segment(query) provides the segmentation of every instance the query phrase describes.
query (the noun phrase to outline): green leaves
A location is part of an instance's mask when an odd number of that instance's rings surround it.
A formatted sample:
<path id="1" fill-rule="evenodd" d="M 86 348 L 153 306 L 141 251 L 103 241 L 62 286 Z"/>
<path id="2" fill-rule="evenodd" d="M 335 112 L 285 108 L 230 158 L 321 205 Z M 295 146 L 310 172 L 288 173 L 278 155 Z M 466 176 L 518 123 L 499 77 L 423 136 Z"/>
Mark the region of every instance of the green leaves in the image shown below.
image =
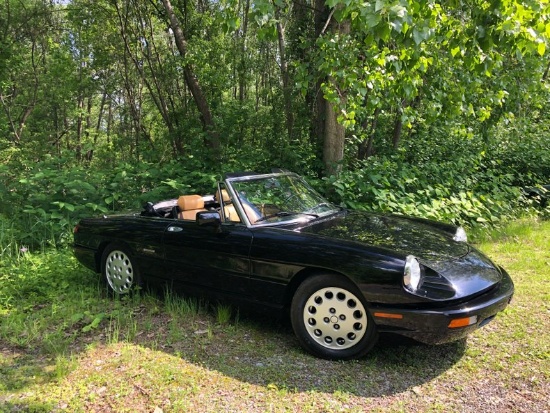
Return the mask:
<path id="1" fill-rule="evenodd" d="M 13 220 L 19 231 L 14 231 L 19 237 L 15 242 L 35 247 L 46 245 L 63 245 L 72 241 L 72 230 L 79 218 L 123 210 L 139 210 L 146 201 L 156 201 L 175 198 L 184 193 L 213 193 L 219 176 L 212 172 L 201 172 L 193 157 L 161 164 L 142 162 L 134 164 L 122 164 L 108 169 L 91 169 L 82 166 L 58 167 L 67 160 L 53 157 L 42 162 L 32 163 L 6 169 L 6 182 L 17 183 L 4 188 L 0 186 L 0 198 L 6 202 L 0 203 L 0 214 L 5 214 Z M 1 209 L 7 207 L 11 210 Z"/>
<path id="2" fill-rule="evenodd" d="M 100 313 L 95 316 L 90 323 L 82 327 L 81 331 L 85 333 L 97 328 L 105 317 L 108 315 L 104 313 Z M 88 314 L 86 315 L 90 316 L 89 312 L 87 312 Z"/>
<path id="3" fill-rule="evenodd" d="M 537 48 L 537 53 L 541 56 L 543 56 L 545 54 L 546 48 L 546 43 L 542 41 L 538 43 Z"/>
<path id="4" fill-rule="evenodd" d="M 475 154 L 465 155 L 457 155 L 453 160 L 435 159 L 422 162 L 417 159 L 410 163 L 402 156 L 380 157 L 372 157 L 366 162 L 356 164 L 356 169 L 343 172 L 339 178 L 332 177 L 326 182 L 338 193 L 339 201 L 345 203 L 350 208 L 377 212 L 405 214 L 471 226 L 492 226 L 513 216 L 521 205 L 519 188 L 513 186 L 514 177 L 505 166 L 497 162 L 489 166 L 484 163 L 484 156 L 479 157 Z"/>
<path id="5" fill-rule="evenodd" d="M 339 14 L 339 22 L 348 19 L 351 25 L 350 34 L 328 32 L 317 41 L 320 78 L 331 79 L 323 84 L 323 93 L 326 99 L 338 106 L 339 120 L 354 135 L 369 134 L 363 129 L 368 125 L 375 113 L 403 113 L 402 124 L 409 130 L 414 130 L 444 119 L 451 125 L 456 121 L 475 125 L 484 133 L 513 107 L 508 101 L 520 102 L 526 95 L 525 89 L 540 89 L 540 78 L 545 69 L 540 57 L 545 55 L 550 34 L 550 7 L 547 3 L 509 1 L 500 3 L 498 8 L 486 4 L 453 2 L 382 0 L 366 2 L 332 0 L 326 3 Z"/>
<path id="6" fill-rule="evenodd" d="M 478 2 L 422 0 L 327 0 L 325 11 L 284 0 L 193 2 L 176 9 L 189 44 L 185 61 L 181 60 L 165 21 L 152 2 L 73 0 L 70 6 L 34 0 L 26 2 L 9 1 L 10 11 L 0 10 L 0 20 L 6 22 L 0 61 L 0 176 L 0 213 L 14 220 L 13 232 L 30 245 L 57 245 L 69 242 L 71 229 L 78 217 L 139 208 L 144 201 L 170 198 L 189 192 L 211 193 L 217 174 L 237 170 L 266 170 L 277 165 L 316 176 L 322 175 L 323 122 L 321 97 L 329 101 L 346 132 L 343 169 L 351 169 L 350 176 L 373 184 L 365 187 L 360 183 L 338 188 L 349 197 L 349 204 L 364 207 L 371 201 L 377 208 L 444 216 L 458 210 L 479 211 L 489 223 L 492 217 L 478 205 L 478 193 L 452 182 L 453 192 L 448 194 L 440 181 L 432 182 L 408 159 L 414 170 L 413 176 L 396 169 L 394 156 L 418 157 L 434 175 L 452 179 L 450 165 L 437 170 L 433 158 L 443 151 L 453 158 L 455 151 L 477 154 L 488 146 L 516 172 L 516 182 L 549 176 L 540 142 L 546 134 L 548 41 L 550 37 L 550 7 L 548 1 L 486 1 Z M 203 147 L 211 141 L 202 128 L 196 105 L 185 81 L 187 63 L 191 65 L 210 106 L 221 144 L 219 160 Z M 355 174 L 356 160 L 378 155 L 370 177 Z M 467 179 L 484 179 L 476 163 Z M 23 138 L 15 143 L 14 133 L 19 127 Z M 483 183 L 482 195 L 492 191 Z M 530 155 L 542 161 L 529 162 Z"/>
<path id="7" fill-rule="evenodd" d="M 57 201 L 51 203 L 54 205 L 56 205 L 58 206 L 60 210 L 65 209 L 72 212 L 75 211 L 75 206 L 69 203 Z"/>

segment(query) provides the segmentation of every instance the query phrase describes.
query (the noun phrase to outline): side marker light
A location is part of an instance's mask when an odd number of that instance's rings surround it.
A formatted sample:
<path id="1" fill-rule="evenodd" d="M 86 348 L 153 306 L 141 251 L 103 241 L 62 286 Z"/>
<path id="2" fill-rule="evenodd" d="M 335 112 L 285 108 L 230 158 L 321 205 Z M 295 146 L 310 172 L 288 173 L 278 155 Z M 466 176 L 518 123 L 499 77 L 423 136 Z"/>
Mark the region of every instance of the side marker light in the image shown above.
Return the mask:
<path id="1" fill-rule="evenodd" d="M 376 317 L 380 318 L 399 319 L 403 319 L 403 315 L 402 314 L 388 313 L 379 312 L 375 312 L 374 315 Z"/>
<path id="2" fill-rule="evenodd" d="M 451 321 L 448 326 L 448 328 L 457 328 L 466 327 L 475 324 L 477 321 L 477 316 L 472 316 L 470 317 L 462 318 L 451 320 Z"/>

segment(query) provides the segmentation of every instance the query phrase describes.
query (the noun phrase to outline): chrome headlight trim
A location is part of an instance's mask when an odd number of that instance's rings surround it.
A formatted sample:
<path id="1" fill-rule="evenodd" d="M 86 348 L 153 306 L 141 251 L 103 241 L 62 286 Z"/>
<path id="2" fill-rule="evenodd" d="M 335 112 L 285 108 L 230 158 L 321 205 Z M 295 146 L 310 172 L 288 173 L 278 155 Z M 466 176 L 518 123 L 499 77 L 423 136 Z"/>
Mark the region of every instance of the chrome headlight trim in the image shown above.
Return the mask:
<path id="1" fill-rule="evenodd" d="M 454 241 L 459 242 L 466 242 L 468 241 L 467 236 L 467 234 L 464 228 L 462 227 L 458 227 L 453 238 Z"/>
<path id="2" fill-rule="evenodd" d="M 418 288 L 421 283 L 422 273 L 420 265 L 417 259 L 412 255 L 408 255 L 406 259 L 404 270 L 403 281 L 405 287 L 410 291 L 414 293 Z"/>

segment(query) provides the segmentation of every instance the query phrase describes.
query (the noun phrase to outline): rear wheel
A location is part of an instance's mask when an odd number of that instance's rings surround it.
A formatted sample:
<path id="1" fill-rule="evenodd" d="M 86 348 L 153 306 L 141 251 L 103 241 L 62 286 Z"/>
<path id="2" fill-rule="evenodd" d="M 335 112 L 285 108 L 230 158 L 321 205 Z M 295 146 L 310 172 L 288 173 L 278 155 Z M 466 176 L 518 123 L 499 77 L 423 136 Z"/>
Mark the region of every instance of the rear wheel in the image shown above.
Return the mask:
<path id="1" fill-rule="evenodd" d="M 138 270 L 131 256 L 128 252 L 127 248 L 119 245 L 110 245 L 104 252 L 102 258 L 102 273 L 108 285 L 113 292 L 120 295 L 129 293 L 134 287 L 140 284 L 140 280 Z"/>
<path id="2" fill-rule="evenodd" d="M 377 340 L 376 326 L 366 308 L 366 303 L 360 292 L 355 285 L 348 280 L 340 276 L 329 274 L 324 274 L 306 279 L 298 288 L 293 298 L 291 306 L 291 320 L 294 331 L 301 345 L 309 352 L 319 357 L 329 359 L 350 359 L 362 357 L 373 347 Z"/>

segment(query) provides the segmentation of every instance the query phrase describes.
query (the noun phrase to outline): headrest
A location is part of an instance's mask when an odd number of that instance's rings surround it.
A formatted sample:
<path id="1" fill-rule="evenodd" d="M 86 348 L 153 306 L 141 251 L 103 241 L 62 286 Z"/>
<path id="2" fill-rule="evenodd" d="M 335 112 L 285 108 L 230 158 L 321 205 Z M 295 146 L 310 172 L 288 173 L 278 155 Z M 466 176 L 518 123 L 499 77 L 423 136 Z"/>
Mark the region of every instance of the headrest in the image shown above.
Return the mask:
<path id="1" fill-rule="evenodd" d="M 221 191 L 222 193 L 222 198 L 224 203 L 226 203 L 230 202 L 230 198 L 228 193 L 226 189 L 222 189 Z M 219 203 L 219 191 L 216 191 L 215 196 L 215 201 Z"/>
<path id="2" fill-rule="evenodd" d="M 204 201 L 200 195 L 183 195 L 178 198 L 178 205 L 181 211 L 199 209 L 204 209 Z"/>

